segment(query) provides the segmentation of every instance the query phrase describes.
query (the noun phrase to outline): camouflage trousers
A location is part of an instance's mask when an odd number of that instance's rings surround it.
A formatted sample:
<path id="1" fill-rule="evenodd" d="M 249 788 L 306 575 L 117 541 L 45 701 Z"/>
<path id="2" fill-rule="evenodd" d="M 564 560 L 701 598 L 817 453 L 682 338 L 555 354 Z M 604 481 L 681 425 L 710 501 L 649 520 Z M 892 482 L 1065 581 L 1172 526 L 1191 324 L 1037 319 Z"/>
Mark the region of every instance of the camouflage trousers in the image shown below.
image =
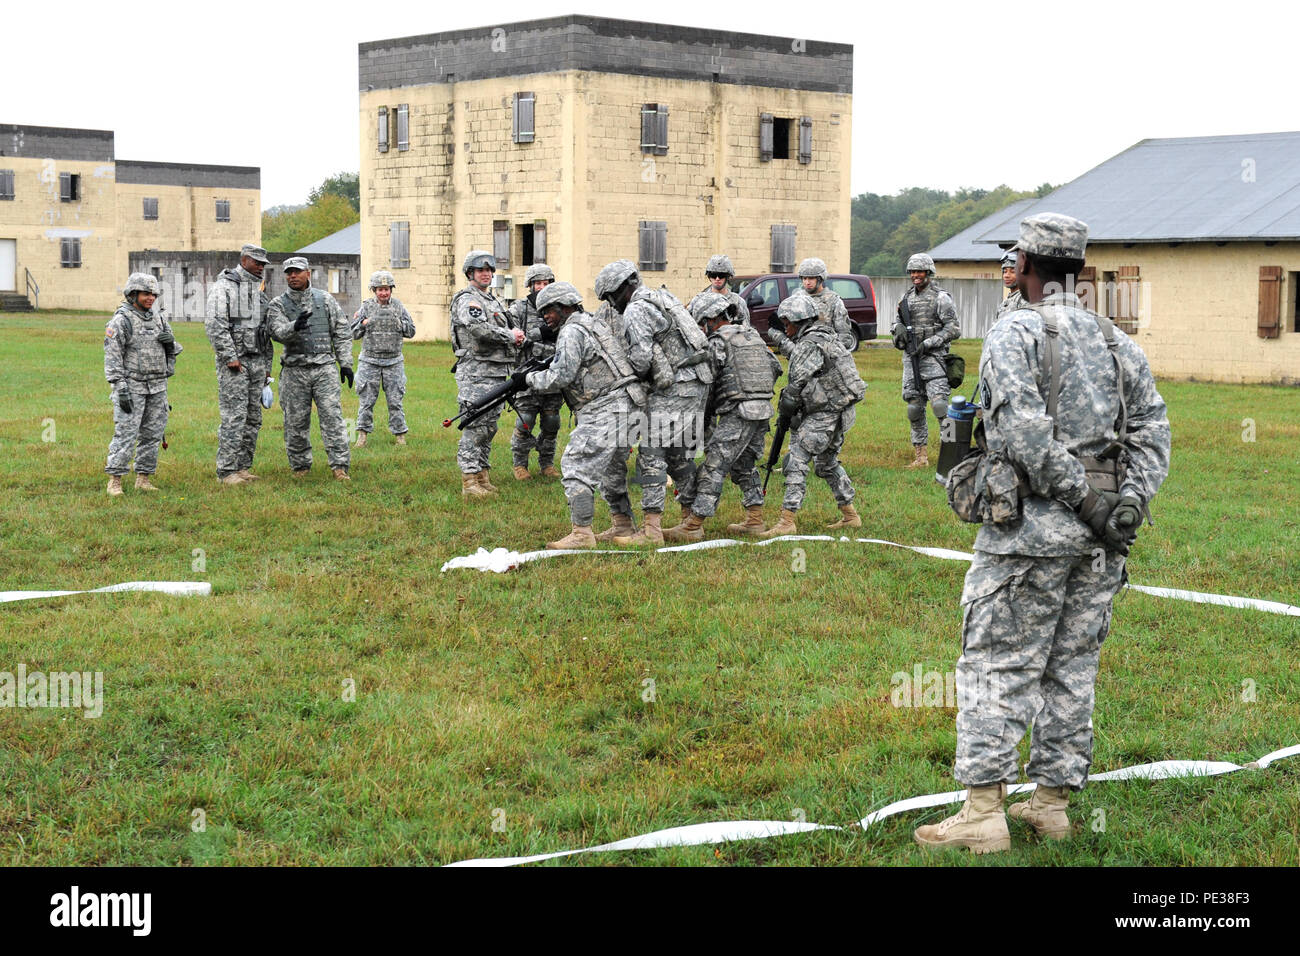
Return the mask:
<path id="1" fill-rule="evenodd" d="M 940 425 L 947 414 L 950 391 L 941 354 L 925 354 L 920 359 L 921 373 L 924 380 L 924 389 L 916 387 L 911 359 L 905 355 L 903 361 L 902 398 L 908 407 L 907 414 L 909 420 L 912 444 L 919 445 L 928 443 L 928 423 L 925 406 L 927 398 Z"/>
<path id="2" fill-rule="evenodd" d="M 373 410 L 382 387 L 388 411 L 390 433 L 397 435 L 405 434 L 408 430 L 402 406 L 407 379 L 404 370 L 404 361 L 400 360 L 395 365 L 381 366 L 364 361 L 358 363 L 354 384 L 359 404 L 356 425 L 356 431 L 369 433 L 374 429 Z"/>
<path id="3" fill-rule="evenodd" d="M 570 509 L 572 524 L 579 526 L 590 526 L 594 518 L 594 495 L 598 489 L 609 505 L 612 513 L 632 515 L 627 490 L 627 462 L 631 449 L 626 443 L 627 418 L 635 409 L 623 390 L 580 409 L 561 459 L 562 483 Z"/>
<path id="4" fill-rule="evenodd" d="M 498 422 L 505 403 L 500 403 L 478 418 L 473 425 L 464 429 L 459 440 L 457 452 L 457 462 L 462 474 L 475 474 L 490 468 L 491 443 L 498 429 Z M 501 371 L 501 375 L 462 375 L 463 369 L 457 373 L 459 411 L 464 411 L 489 391 L 508 382 L 508 368 L 503 365 L 493 366 Z"/>
<path id="5" fill-rule="evenodd" d="M 794 432 L 783 472 L 784 486 L 783 508 L 795 512 L 799 510 L 806 493 L 806 476 L 811 462 L 816 475 L 827 481 L 837 504 L 849 504 L 855 497 L 855 488 L 838 458 L 847 433 L 855 423 L 856 411 L 853 405 L 841 411 L 820 411 L 805 414 L 798 428 Z"/>
<path id="6" fill-rule="evenodd" d="M 235 372 L 218 359 L 216 365 L 220 419 L 216 468 L 218 479 L 241 470 L 251 469 L 262 421 L 261 394 L 270 370 L 270 361 L 262 356 L 248 355 L 240 357 L 242 371 Z"/>
<path id="7" fill-rule="evenodd" d="M 317 411 L 320 430 L 330 468 L 349 468 L 350 450 L 341 407 L 341 387 L 338 368 L 331 362 L 317 365 L 282 366 L 279 397 L 284 414 L 284 437 L 289 464 L 293 470 L 309 469 L 312 465 L 312 449 L 310 439 L 311 410 L 314 401 Z"/>
<path id="8" fill-rule="evenodd" d="M 133 409 L 130 413 L 122 411 L 118 402 L 119 389 L 127 386 L 119 385 L 112 396 L 114 425 L 114 433 L 110 443 L 105 470 L 106 474 L 119 476 L 127 474 L 134 456 L 136 474 L 148 475 L 155 474 L 159 447 L 164 435 L 168 418 L 167 394 L 165 389 L 150 395 L 131 391 Z"/>
<path id="9" fill-rule="evenodd" d="M 764 496 L 756 462 L 763 451 L 769 424 L 768 420 L 747 420 L 733 413 L 720 416 L 710 433 L 707 441 L 704 461 L 696 473 L 695 497 L 690 509 L 702 518 L 714 515 L 728 472 L 732 480 L 743 491 L 743 503 L 746 508 L 763 505 Z"/>
<path id="10" fill-rule="evenodd" d="M 1031 721 L 1033 726 L 1028 777 L 1041 785 L 1082 790 L 1092 758 L 1092 714 L 1100 648 L 1108 632 L 1113 599 L 1124 580 L 1124 558 L 1115 552 L 1056 557 L 993 554 L 976 550 L 963 590 L 962 653 L 955 668 L 958 703 L 955 779 L 971 787 L 1016 780 L 1018 745 Z"/>
<path id="11" fill-rule="evenodd" d="M 695 456 L 704 441 L 704 408 L 708 386 L 695 382 L 675 384 L 668 394 L 652 394 L 647 404 L 647 412 L 640 435 L 641 443 L 636 465 L 636 479 L 642 488 L 642 512 L 663 513 L 666 499 L 666 476 L 671 475 L 675 483 L 678 503 L 685 509 L 693 504 L 695 493 Z"/>
<path id="12" fill-rule="evenodd" d="M 561 410 L 565 401 L 560 393 L 542 394 L 529 391 L 516 398 L 514 404 L 518 417 L 511 438 L 512 461 L 515 466 L 527 468 L 531 451 L 536 447 L 539 464 L 543 469 L 554 464 L 558 432 L 561 425 Z M 533 430 L 540 413 L 540 435 L 535 436 Z"/>

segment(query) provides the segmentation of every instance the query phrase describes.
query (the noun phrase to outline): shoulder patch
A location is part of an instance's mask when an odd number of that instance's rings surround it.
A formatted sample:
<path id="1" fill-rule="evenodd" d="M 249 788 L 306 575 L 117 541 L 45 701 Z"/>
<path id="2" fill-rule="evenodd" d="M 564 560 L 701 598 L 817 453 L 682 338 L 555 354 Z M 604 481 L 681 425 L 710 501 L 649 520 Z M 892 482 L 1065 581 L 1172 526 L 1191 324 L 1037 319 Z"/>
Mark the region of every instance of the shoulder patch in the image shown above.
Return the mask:
<path id="1" fill-rule="evenodd" d="M 472 318 L 477 319 L 483 316 L 483 310 L 479 305 L 471 304 L 467 309 L 467 314 Z"/>

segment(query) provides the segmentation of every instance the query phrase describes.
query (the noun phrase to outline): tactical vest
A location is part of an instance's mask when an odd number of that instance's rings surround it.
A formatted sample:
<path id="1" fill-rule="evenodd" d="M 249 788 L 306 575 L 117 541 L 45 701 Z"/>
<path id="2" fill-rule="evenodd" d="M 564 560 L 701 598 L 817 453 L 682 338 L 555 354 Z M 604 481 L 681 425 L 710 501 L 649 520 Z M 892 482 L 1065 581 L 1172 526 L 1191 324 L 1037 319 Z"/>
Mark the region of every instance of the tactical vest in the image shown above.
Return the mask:
<path id="1" fill-rule="evenodd" d="M 124 306 L 116 312 L 123 317 L 123 362 L 125 371 L 130 380 L 145 381 L 165 377 L 167 372 L 167 357 L 165 349 L 157 340 L 157 336 L 162 330 L 161 320 L 155 317 L 153 322 L 135 322 L 134 310 Z"/>
<path id="2" fill-rule="evenodd" d="M 376 299 L 367 301 L 368 308 L 363 316 L 369 322 L 365 327 L 365 337 L 364 350 L 367 355 L 383 359 L 400 357 L 402 353 L 402 306 L 398 300 L 391 299 L 387 305 L 380 305 Z"/>
<path id="3" fill-rule="evenodd" d="M 773 396 L 776 378 L 769 349 L 759 333 L 751 327 L 736 325 L 723 325 L 713 335 L 721 339 L 726 349 L 716 392 L 719 407 L 746 401 L 770 401 Z"/>
<path id="4" fill-rule="evenodd" d="M 802 395 L 804 408 L 809 412 L 824 411 L 839 411 L 859 402 L 865 396 L 865 384 L 858 373 L 852 356 L 838 341 L 830 328 L 814 326 L 805 333 L 800 344 L 809 339 L 825 355 L 822 368 L 806 387 Z"/>
<path id="5" fill-rule="evenodd" d="M 626 347 L 621 337 L 615 335 L 597 319 L 585 312 L 575 312 L 569 318 L 566 324 L 574 324 L 586 333 L 595 348 L 595 358 L 583 366 L 574 382 L 563 390 L 566 401 L 575 412 L 595 400 L 629 385 L 629 392 L 635 404 L 641 404 L 644 399 L 638 384 L 638 378 L 627 356 Z"/>
<path id="6" fill-rule="evenodd" d="M 226 297 L 231 338 L 239 355 L 256 355 L 262 352 L 267 343 L 266 334 L 263 330 L 267 301 L 265 293 L 257 286 L 241 282 L 240 274 L 234 269 L 227 268 L 220 273 L 217 281 L 224 281 L 230 284 Z M 252 294 L 246 294 L 246 288 L 251 288 Z"/>
<path id="7" fill-rule="evenodd" d="M 841 335 L 857 339 L 847 315 L 835 309 L 835 302 L 839 297 L 831 290 L 824 289 L 819 293 L 812 297 L 817 305 L 820 318 L 832 327 L 837 336 Z"/>
<path id="8" fill-rule="evenodd" d="M 317 289 L 311 288 L 312 313 L 307 328 L 290 337 L 285 346 L 284 357 L 299 356 L 311 356 L 323 354 L 332 354 L 333 350 L 330 329 L 330 316 L 324 293 Z M 287 290 L 279 298 L 287 320 L 296 321 L 303 311 Z"/>
<path id="9" fill-rule="evenodd" d="M 713 372 L 707 362 L 709 355 L 707 338 L 694 320 L 672 293 L 662 287 L 656 290 L 646 289 L 643 296 L 638 289 L 638 297 L 647 301 L 669 320 L 667 328 L 654 336 L 655 345 L 662 350 L 664 358 L 675 374 L 686 368 L 694 367 L 696 379 L 707 385 L 713 382 Z"/>
<path id="10" fill-rule="evenodd" d="M 899 317 L 903 324 L 912 326 L 918 344 L 925 339 L 941 331 L 943 327 L 939 306 L 940 296 L 947 294 L 932 283 L 921 294 L 914 294 L 914 290 L 909 290 L 900 300 Z"/>
<path id="11" fill-rule="evenodd" d="M 473 339 L 463 327 L 458 325 L 456 318 L 460 308 L 460 301 L 463 296 L 470 296 L 484 312 L 489 324 L 504 329 L 512 328 L 504 310 L 494 297 L 481 294 L 468 287 L 457 293 L 452 299 L 452 345 L 457 358 L 468 358 L 478 361 L 511 364 L 515 361 L 517 349 L 513 346 L 502 342 L 480 343 Z"/>

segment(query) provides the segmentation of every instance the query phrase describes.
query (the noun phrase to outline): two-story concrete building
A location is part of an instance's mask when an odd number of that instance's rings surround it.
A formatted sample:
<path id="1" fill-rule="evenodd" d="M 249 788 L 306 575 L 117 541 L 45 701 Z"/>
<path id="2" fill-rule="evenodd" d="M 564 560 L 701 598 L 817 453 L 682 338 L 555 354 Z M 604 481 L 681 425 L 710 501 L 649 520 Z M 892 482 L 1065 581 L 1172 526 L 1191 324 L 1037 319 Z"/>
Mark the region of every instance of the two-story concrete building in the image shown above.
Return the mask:
<path id="1" fill-rule="evenodd" d="M 683 299 L 705 286 L 704 265 L 711 253 L 727 252 L 739 273 L 792 270 L 806 255 L 824 258 L 832 271 L 849 271 L 852 46 L 583 16 L 563 17 L 367 43 L 359 45 L 362 271 L 392 268 L 421 337 L 447 338 L 449 299 L 465 283 L 459 265 L 472 247 L 494 251 L 505 297 L 520 297 L 526 267 L 543 261 L 582 291 L 594 309 L 594 275 L 612 258 L 637 260 L 648 283 L 665 284 Z"/>

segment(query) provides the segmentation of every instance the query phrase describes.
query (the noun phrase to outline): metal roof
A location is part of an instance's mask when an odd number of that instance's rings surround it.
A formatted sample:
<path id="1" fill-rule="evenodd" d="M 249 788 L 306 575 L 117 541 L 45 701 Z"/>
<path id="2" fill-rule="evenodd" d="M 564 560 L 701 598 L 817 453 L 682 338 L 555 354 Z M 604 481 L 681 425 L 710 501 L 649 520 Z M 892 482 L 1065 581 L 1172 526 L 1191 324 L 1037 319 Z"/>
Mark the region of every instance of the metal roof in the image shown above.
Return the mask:
<path id="1" fill-rule="evenodd" d="M 1018 240 L 1018 220 L 1042 212 L 1057 212 L 1079 218 L 1089 225 L 1089 242 L 1271 241 L 1300 239 L 1300 133 L 1296 132 L 1144 140 L 1042 198 L 1016 216 L 1002 216 L 974 241 L 985 243 L 1012 243 Z"/>
<path id="2" fill-rule="evenodd" d="M 1032 197 L 1018 201 L 980 220 L 931 249 L 928 254 L 936 261 L 997 261 L 1001 255 L 1000 250 L 986 243 L 977 243 L 976 239 L 999 223 L 1010 218 L 1017 223 L 1023 217 L 1020 213 L 1038 200 Z"/>
<path id="3" fill-rule="evenodd" d="M 361 225 L 357 222 L 295 251 L 306 254 L 360 255 L 361 237 Z"/>

